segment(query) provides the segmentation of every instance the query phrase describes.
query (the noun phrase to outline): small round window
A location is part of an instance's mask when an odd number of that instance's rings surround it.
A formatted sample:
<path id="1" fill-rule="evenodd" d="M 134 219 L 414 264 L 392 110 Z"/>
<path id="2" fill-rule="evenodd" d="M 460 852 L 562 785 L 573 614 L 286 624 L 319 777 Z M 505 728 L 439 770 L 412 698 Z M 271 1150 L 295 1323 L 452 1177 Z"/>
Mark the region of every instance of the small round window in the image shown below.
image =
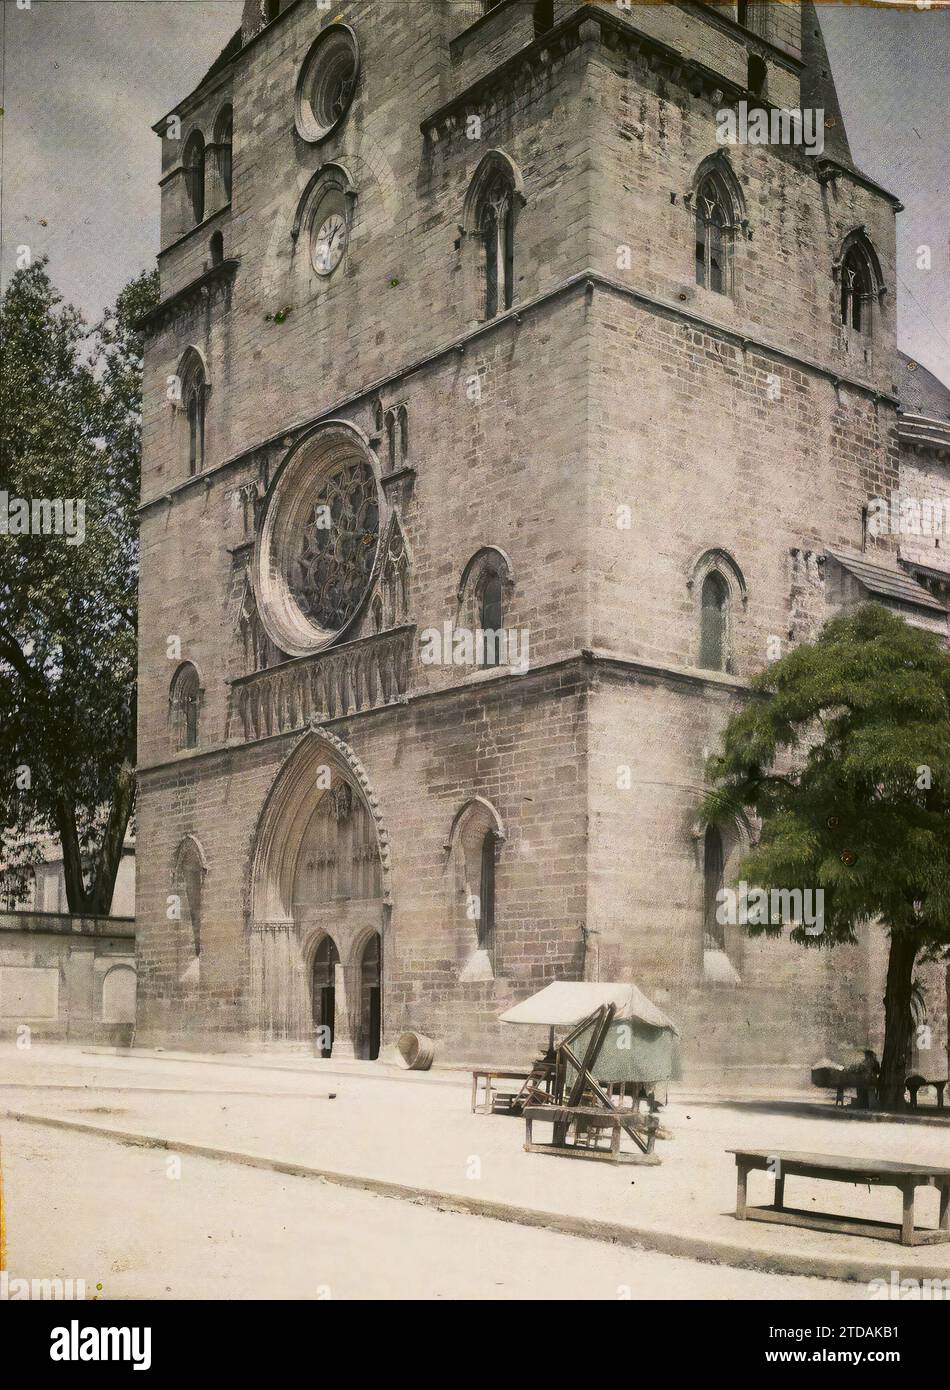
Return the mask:
<path id="1" fill-rule="evenodd" d="M 353 29 L 343 24 L 333 24 L 323 31 L 310 50 L 301 70 L 297 86 L 295 106 L 295 125 L 300 136 L 310 142 L 318 142 L 326 138 L 343 120 L 353 99 L 359 74 L 359 49 Z"/>

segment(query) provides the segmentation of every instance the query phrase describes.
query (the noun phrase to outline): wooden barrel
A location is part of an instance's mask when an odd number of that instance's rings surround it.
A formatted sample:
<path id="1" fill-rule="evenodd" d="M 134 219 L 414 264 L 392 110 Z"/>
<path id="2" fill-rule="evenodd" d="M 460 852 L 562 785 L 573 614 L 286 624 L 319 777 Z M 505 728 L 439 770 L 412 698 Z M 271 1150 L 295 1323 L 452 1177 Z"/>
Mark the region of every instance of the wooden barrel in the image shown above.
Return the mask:
<path id="1" fill-rule="evenodd" d="M 397 1060 L 404 1068 L 412 1070 L 427 1070 L 431 1067 L 436 1046 L 430 1038 L 409 1030 L 400 1035 L 396 1044 Z"/>

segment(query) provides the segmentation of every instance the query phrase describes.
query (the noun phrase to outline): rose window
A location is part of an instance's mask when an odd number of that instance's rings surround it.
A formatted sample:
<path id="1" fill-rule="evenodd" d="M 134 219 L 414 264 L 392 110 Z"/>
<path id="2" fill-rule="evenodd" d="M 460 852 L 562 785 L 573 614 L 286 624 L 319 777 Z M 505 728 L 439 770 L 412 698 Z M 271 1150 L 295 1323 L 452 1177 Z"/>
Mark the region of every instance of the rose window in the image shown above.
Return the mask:
<path id="1" fill-rule="evenodd" d="M 379 511 L 375 480 L 367 463 L 361 459 L 345 463 L 324 479 L 312 506 L 308 507 L 299 541 L 288 566 L 288 589 L 303 615 L 320 629 L 336 632 L 345 626 L 355 612 L 369 584 L 375 560 L 379 531 Z"/>
<path id="2" fill-rule="evenodd" d="M 308 655 L 332 644 L 355 623 L 371 587 L 378 561 L 381 541 L 380 497 L 375 463 L 359 433 L 344 421 L 333 421 L 322 427 L 290 456 L 269 489 L 256 542 L 252 573 L 259 614 L 273 646 L 290 658 Z"/>

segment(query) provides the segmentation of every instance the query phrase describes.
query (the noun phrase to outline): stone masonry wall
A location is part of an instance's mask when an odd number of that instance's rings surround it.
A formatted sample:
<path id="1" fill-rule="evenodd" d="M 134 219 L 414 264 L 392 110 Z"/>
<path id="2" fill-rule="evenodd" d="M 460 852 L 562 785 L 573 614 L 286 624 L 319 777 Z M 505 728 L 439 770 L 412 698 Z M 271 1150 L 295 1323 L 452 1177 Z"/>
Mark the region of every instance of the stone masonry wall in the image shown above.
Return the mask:
<path id="1" fill-rule="evenodd" d="M 590 699 L 590 749 L 591 863 L 588 920 L 596 936 L 600 979 L 631 979 L 674 1018 L 680 1029 L 683 1070 L 688 1079 L 765 1086 L 807 1084 L 809 1069 L 825 1053 L 835 1059 L 842 1048 L 871 1046 L 881 989 L 881 975 L 869 970 L 866 945 L 819 950 L 781 938 L 749 937 L 740 926 L 725 926 L 726 949 L 741 982 L 733 986 L 703 982 L 703 835 L 696 811 L 703 791 L 703 749 L 715 746 L 727 718 L 740 706 L 739 692 L 727 678 L 653 678 L 611 670 L 598 680 Z M 726 885 L 733 886 L 747 839 L 735 828 L 725 833 Z"/>
<path id="2" fill-rule="evenodd" d="M 554 978 L 633 978 L 680 1022 L 691 1073 L 795 1082 L 822 1051 L 869 1037 L 876 987 L 867 951 L 808 952 L 789 943 L 728 938 L 741 985 L 711 988 L 702 982 L 702 861 L 695 821 L 705 759 L 776 635 L 783 645 L 807 635 L 823 615 L 819 584 L 804 588 L 826 546 L 860 549 L 862 504 L 896 486 L 898 453 L 892 388 L 894 251 L 893 205 L 849 175 L 821 182 L 804 154 L 764 147 L 730 149 L 752 233 L 735 244 L 735 300 L 695 286 L 693 217 L 684 203 L 698 164 L 715 150 L 715 106 L 671 62 L 635 54 L 602 4 L 542 58 L 525 7 L 505 6 L 460 34 L 445 6 L 344 0 L 333 14 L 298 3 L 258 34 L 229 69 L 185 101 L 185 127 L 209 130 L 225 98 L 234 104 L 233 199 L 161 256 L 166 299 L 204 272 L 210 231 L 221 228 L 232 271 L 205 295 L 184 295 L 149 343 L 146 363 L 140 612 L 138 880 L 139 1040 L 186 1036 L 192 1046 L 240 1046 L 256 1027 L 249 975 L 250 865 L 261 809 L 304 728 L 247 742 L 232 708 L 230 684 L 248 671 L 238 632 L 260 501 L 311 426 L 343 418 L 370 440 L 385 524 L 396 508 L 411 558 L 409 620 L 417 629 L 406 689 L 398 703 L 328 721 L 365 767 L 391 842 L 393 903 L 383 942 L 383 1044 L 408 1027 L 435 1037 L 443 1060 L 522 1056 L 528 1041 L 497 1024 L 498 1012 Z M 419 634 L 458 617 L 458 580 L 472 554 L 492 544 L 512 559 L 505 623 L 530 633 L 530 673 L 518 676 L 420 664 Z M 479 160 L 493 148 L 512 158 L 524 185 L 516 223 L 514 310 L 481 324 L 462 207 Z M 459 979 L 471 936 L 449 840 L 455 815 L 477 795 L 500 816 L 494 980 Z M 324 23 L 341 19 L 358 32 L 363 67 L 353 107 L 337 131 L 317 147 L 294 134 L 293 101 L 298 71 Z M 666 4 L 619 11 L 630 25 L 741 84 L 750 45 L 729 20 Z M 304 238 L 290 233 L 311 176 L 329 162 L 345 167 L 356 191 L 347 257 L 328 281 L 312 273 Z M 847 232 L 866 225 L 888 286 L 870 350 L 840 336 L 833 261 Z M 712 547 L 732 555 L 745 589 L 732 614 L 732 674 L 698 674 L 696 560 Z M 178 980 L 182 925 L 167 915 L 177 851 L 189 834 L 205 852 L 199 985 L 187 995 Z M 166 398 L 166 383 L 189 345 L 203 353 L 209 379 L 205 473 L 189 480 L 182 419 Z M 173 751 L 167 703 L 178 637 L 202 684 L 198 749 Z M 399 477 L 390 479 L 376 408 L 406 405 L 411 445 Z M 535 57 L 501 86 L 481 88 L 422 133 L 432 113 L 522 49 Z M 163 239 L 178 237 L 180 148 L 165 136 Z M 797 105 L 796 64 L 773 61 L 770 97 Z M 773 38 L 795 57 L 795 7 L 775 6 Z M 349 637 L 369 634 L 368 600 Z M 558 3 L 557 24 L 578 7 Z"/>
<path id="3" fill-rule="evenodd" d="M 384 940 L 384 1043 L 410 1027 L 437 1039 L 441 1056 L 514 1056 L 521 1048 L 495 1020 L 504 1008 L 555 978 L 581 976 L 586 873 L 584 680 L 563 666 L 522 676 L 496 675 L 472 691 L 432 695 L 404 707 L 331 722 L 332 733 L 348 742 L 367 770 L 391 841 L 394 910 Z M 252 1024 L 246 1005 L 246 930 L 249 901 L 248 869 L 258 818 L 278 770 L 297 742 L 297 735 L 191 759 L 187 765 L 143 776 L 139 843 L 150 845 L 138 878 L 139 1040 L 186 1031 L 193 1046 L 237 1046 Z M 457 891 L 454 864 L 446 847 L 457 812 L 475 795 L 489 800 L 501 817 L 506 837 L 498 850 L 495 980 L 460 985 L 458 976 L 472 930 Z M 203 887 L 201 983 L 199 998 L 176 997 L 177 922 L 165 916 L 176 850 L 187 833 L 201 841 L 209 864 Z"/>

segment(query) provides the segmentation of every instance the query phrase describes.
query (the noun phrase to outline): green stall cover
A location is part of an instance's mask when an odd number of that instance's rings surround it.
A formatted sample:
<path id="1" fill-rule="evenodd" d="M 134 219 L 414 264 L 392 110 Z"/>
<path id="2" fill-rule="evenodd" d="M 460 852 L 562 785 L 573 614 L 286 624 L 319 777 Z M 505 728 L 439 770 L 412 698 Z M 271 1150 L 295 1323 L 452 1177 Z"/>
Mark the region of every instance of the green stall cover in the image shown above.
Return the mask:
<path id="1" fill-rule="evenodd" d="M 678 1079 L 678 1038 L 673 1028 L 655 1027 L 634 1018 L 625 1020 L 615 1019 L 609 1027 L 597 1060 L 592 1069 L 597 1080 L 603 1083 L 628 1081 L 649 1084 Z M 572 1042 L 571 1047 L 576 1056 L 583 1061 L 594 1024 L 593 1020 Z M 577 1071 L 568 1063 L 566 1069 L 566 1085 L 569 1090 Z"/>
<path id="2" fill-rule="evenodd" d="M 583 1061 L 593 1028 L 602 1016 L 602 1009 L 612 1005 L 615 1015 L 592 1070 L 596 1079 L 604 1083 L 628 1081 L 650 1084 L 679 1078 L 678 1032 L 673 1022 L 632 983 L 557 981 L 500 1015 L 502 1022 L 548 1026 L 552 1031 L 557 1028 L 577 1029 L 570 1047 L 579 1060 Z M 567 1063 L 567 1090 L 576 1075 L 576 1069 Z"/>

